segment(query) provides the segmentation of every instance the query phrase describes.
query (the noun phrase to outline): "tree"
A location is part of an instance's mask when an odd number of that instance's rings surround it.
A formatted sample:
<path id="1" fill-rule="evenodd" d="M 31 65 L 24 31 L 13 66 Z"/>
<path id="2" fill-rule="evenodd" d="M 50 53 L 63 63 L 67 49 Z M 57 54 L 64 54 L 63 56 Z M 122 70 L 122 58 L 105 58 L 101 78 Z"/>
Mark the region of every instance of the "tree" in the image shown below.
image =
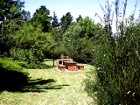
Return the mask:
<path id="1" fill-rule="evenodd" d="M 59 23 L 56 15 L 54 11 L 52 21 L 52 26 L 55 27 L 59 27 L 61 25 Z"/>
<path id="2" fill-rule="evenodd" d="M 31 18 L 30 13 L 29 11 L 22 10 L 22 19 L 26 21 L 24 22 L 27 22 L 28 23 L 30 19 Z"/>
<path id="3" fill-rule="evenodd" d="M 95 22 L 91 19 L 88 17 L 84 17 L 86 18 L 81 18 L 78 22 L 79 26 L 83 27 L 82 28 L 82 30 L 80 34 L 79 33 L 80 36 L 78 37 L 84 37 L 93 38 L 94 36 L 94 38 L 98 36 L 99 35 L 99 31 L 101 27 L 101 25 L 99 24 L 95 24 Z"/>
<path id="4" fill-rule="evenodd" d="M 36 26 L 41 25 L 42 27 L 42 31 L 45 32 L 49 32 L 51 29 L 51 21 L 52 17 L 50 16 L 48 15 L 50 15 L 50 11 L 44 6 L 41 6 L 40 8 L 36 10 L 36 11 L 33 15 L 33 16 L 30 21 L 31 23 L 31 25 L 32 23 L 34 27 L 38 27 Z"/>
<path id="5" fill-rule="evenodd" d="M 86 18 L 79 20 L 78 24 L 77 22 L 72 23 L 68 28 L 63 35 L 62 42 L 62 48 L 61 48 L 63 53 L 68 55 L 72 57 L 75 60 L 79 62 L 87 63 L 91 63 L 93 61 L 94 53 L 93 51 L 96 45 L 95 43 L 96 39 L 95 40 L 96 36 L 99 36 L 99 31 L 101 28 L 99 24 L 95 24 L 90 18 L 86 17 Z"/>
<path id="6" fill-rule="evenodd" d="M 78 18 L 76 18 L 77 23 L 78 22 L 80 22 L 78 21 L 83 18 L 82 17 L 80 14 Z"/>
<path id="7" fill-rule="evenodd" d="M 10 44 L 11 39 L 10 36 L 14 34 L 15 31 L 21 27 L 24 21 L 22 17 L 22 10 L 24 3 L 25 2 L 20 2 L 20 0 L 2 0 L 0 3 L 0 48 L 1 46 L 0 54 L 5 53 L 3 52 L 8 52 L 9 49 L 11 45 Z"/>
<path id="8" fill-rule="evenodd" d="M 30 23 L 29 25 L 25 24 L 20 30 L 16 31 L 15 35 L 11 37 L 12 40 L 11 41 L 12 45 L 10 51 L 10 55 L 16 60 L 23 61 L 27 61 L 30 65 L 30 63 L 37 64 L 39 63 L 44 59 L 45 55 L 49 57 L 50 56 L 46 54 L 52 54 L 51 52 L 51 48 L 54 42 L 53 38 L 52 40 L 52 35 L 49 33 L 43 33 L 41 27 L 33 27 Z"/>
<path id="9" fill-rule="evenodd" d="M 61 28 L 63 31 L 64 32 L 67 30 L 68 26 L 72 23 L 73 17 L 70 12 L 68 12 L 64 15 L 63 16 L 60 20 L 61 20 L 60 25 L 61 23 Z"/>
<path id="10" fill-rule="evenodd" d="M 19 1 L 21 0 L 14 1 L 16 0 L 2 0 L 0 3 L 1 7 L 0 5 L 0 20 L 3 24 L 5 22 L 3 21 L 10 20 L 16 18 L 17 18 L 21 17 L 21 13 L 22 9 L 24 6 L 23 7 L 24 3 L 24 2 Z"/>

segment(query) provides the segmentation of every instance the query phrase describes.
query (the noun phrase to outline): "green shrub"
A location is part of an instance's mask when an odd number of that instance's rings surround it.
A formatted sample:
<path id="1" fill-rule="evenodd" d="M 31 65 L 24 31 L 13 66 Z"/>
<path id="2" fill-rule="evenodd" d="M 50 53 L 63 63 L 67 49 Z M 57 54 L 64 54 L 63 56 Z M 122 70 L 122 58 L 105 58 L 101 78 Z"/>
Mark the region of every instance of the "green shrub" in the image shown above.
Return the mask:
<path id="1" fill-rule="evenodd" d="M 44 69 L 48 68 L 48 66 L 44 64 L 43 65 L 41 61 L 43 60 L 43 55 L 41 51 L 36 51 L 35 53 L 30 50 L 24 49 L 18 49 L 14 48 L 10 50 L 10 53 L 13 59 L 17 61 L 19 65 L 25 68 L 32 69 L 43 69 L 44 67 Z"/>
<path id="2" fill-rule="evenodd" d="M 22 61 L 26 61 L 28 64 L 33 63 L 38 63 L 39 62 L 39 58 L 35 57 L 38 56 L 39 56 L 39 54 L 36 54 L 36 56 L 33 52 L 33 51 L 25 49 L 21 49 L 13 48 L 14 49 L 10 49 L 10 54 L 14 60 Z M 42 55 L 40 55 L 40 56 L 41 56 Z"/>
<path id="3" fill-rule="evenodd" d="M 9 53 L 10 51 L 10 56 L 15 60 L 21 61 L 25 61 L 29 64 L 37 64 L 43 61 L 45 57 L 49 58 L 53 53 L 52 47 L 54 43 L 54 41 L 51 34 L 49 33 L 44 33 L 40 30 L 42 30 L 41 27 L 38 27 L 36 28 L 31 25 L 24 25 L 21 29 L 16 31 L 15 33 L 16 34 L 11 36 L 11 47 Z"/>
<path id="4" fill-rule="evenodd" d="M 50 67 L 50 66 L 47 65 L 41 62 L 37 63 L 29 63 L 29 64 L 25 61 L 17 61 L 19 65 L 23 67 L 23 68 L 30 69 L 46 69 Z"/>
<path id="5" fill-rule="evenodd" d="M 18 63 L 14 61 L 10 58 L 0 58 L 0 67 L 8 71 L 21 71 L 22 69 L 22 67 L 17 64 Z"/>
<path id="6" fill-rule="evenodd" d="M 28 68 L 31 69 L 45 69 L 49 68 L 49 66 L 45 64 L 41 63 L 43 62 L 37 64 L 33 63 L 28 64 Z"/>
<path id="7" fill-rule="evenodd" d="M 17 62 L 21 67 L 25 68 L 29 68 L 29 64 L 25 61 L 17 61 Z"/>

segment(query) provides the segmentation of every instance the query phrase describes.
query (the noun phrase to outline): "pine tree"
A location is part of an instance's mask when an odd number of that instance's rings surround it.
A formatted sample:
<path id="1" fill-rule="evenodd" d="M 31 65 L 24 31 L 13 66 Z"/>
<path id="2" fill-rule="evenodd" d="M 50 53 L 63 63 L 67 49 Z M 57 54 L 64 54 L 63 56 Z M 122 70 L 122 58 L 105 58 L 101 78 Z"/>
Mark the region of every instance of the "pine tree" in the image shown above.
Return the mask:
<path id="1" fill-rule="evenodd" d="M 73 18 L 73 17 L 70 12 L 68 12 L 64 15 L 63 16 L 60 20 L 61 20 L 61 24 L 60 22 L 61 26 L 61 27 L 63 30 L 64 33 L 65 31 L 72 22 Z"/>
<path id="2" fill-rule="evenodd" d="M 10 50 L 11 35 L 13 35 L 13 34 L 16 30 L 20 28 L 24 21 L 22 15 L 22 9 L 24 6 L 24 2 L 20 2 L 20 0 L 1 0 L 0 5 L 0 49 L 1 47 L 0 51 L 0 55 L 1 54 L 5 52 L 8 52 L 9 48 Z"/>
<path id="3" fill-rule="evenodd" d="M 38 27 L 36 26 L 41 25 L 42 27 L 42 31 L 45 32 L 49 32 L 51 29 L 51 23 L 52 17 L 48 15 L 50 15 L 50 11 L 44 6 L 41 6 L 40 8 L 36 10 L 36 11 L 33 15 L 33 16 L 30 21 L 33 25 L 34 27 Z"/>
<path id="4" fill-rule="evenodd" d="M 1 23 L 3 23 L 7 20 L 9 20 L 17 18 L 21 18 L 22 16 L 21 17 L 22 11 L 23 6 L 24 8 L 23 4 L 24 6 L 24 2 L 20 2 L 20 0 L 14 1 L 16 0 L 2 0 L 0 3 L 0 19 Z"/>
<path id="5" fill-rule="evenodd" d="M 82 17 L 80 14 L 78 18 L 76 18 L 77 23 L 78 22 L 80 22 L 78 21 L 83 18 Z"/>
<path id="6" fill-rule="evenodd" d="M 60 25 L 58 21 L 58 19 L 55 13 L 54 11 L 52 21 L 52 26 L 55 27 L 59 27 Z"/>

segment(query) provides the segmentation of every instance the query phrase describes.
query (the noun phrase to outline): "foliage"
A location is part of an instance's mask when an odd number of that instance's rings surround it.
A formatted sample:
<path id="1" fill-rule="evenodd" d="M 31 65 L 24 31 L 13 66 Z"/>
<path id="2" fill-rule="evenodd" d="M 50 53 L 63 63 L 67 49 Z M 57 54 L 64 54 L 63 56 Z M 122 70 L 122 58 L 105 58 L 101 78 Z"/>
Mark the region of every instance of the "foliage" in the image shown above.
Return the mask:
<path id="1" fill-rule="evenodd" d="M 20 2 L 19 0 L 15 1 L 16 0 L 5 0 L 7 1 L 2 0 L 0 3 L 2 3 L 0 7 L 0 48 L 1 46 L 0 54 L 9 54 L 9 50 L 11 46 L 10 40 L 11 42 L 11 38 L 10 36 L 14 34 L 14 32 L 20 28 L 26 21 L 27 16 L 28 16 L 29 19 L 29 15 L 24 15 L 28 12 L 24 11 L 26 10 L 22 10 L 24 3 L 25 2 Z"/>
<path id="2" fill-rule="evenodd" d="M 22 88 L 27 82 L 28 84 L 28 73 L 23 70 L 21 66 L 18 65 L 18 63 L 9 58 L 0 58 L 0 84 L 1 88 L 0 86 L 0 91 L 2 90 L 6 90 L 10 91 L 8 90 L 13 90 L 17 88 Z"/>
<path id="3" fill-rule="evenodd" d="M 34 27 L 38 27 L 38 25 L 41 25 L 43 33 L 44 32 L 49 32 L 51 29 L 51 22 L 50 24 L 52 17 L 48 15 L 50 15 L 50 11 L 44 6 L 41 6 L 40 8 L 36 10 L 36 11 L 33 15 L 33 16 L 30 20 L 30 24 L 31 22 Z"/>
<path id="4" fill-rule="evenodd" d="M 44 57 L 47 56 L 46 53 L 51 54 L 52 46 L 50 46 L 54 43 L 52 38 L 50 34 L 48 33 L 44 33 L 42 32 L 40 27 L 36 28 L 35 28 L 31 25 L 25 25 L 24 27 L 16 32 L 14 36 L 12 34 L 11 38 L 12 36 L 12 46 L 10 50 L 10 53 L 13 58 L 13 59 L 21 61 L 27 61 L 29 65 L 31 63 L 37 64 L 41 62 L 42 60 L 43 62 Z"/>
<path id="5" fill-rule="evenodd" d="M 30 13 L 24 10 L 23 11 L 24 3 L 25 2 L 20 2 L 20 0 L 15 1 L 13 0 L 8 0 L 6 1 L 2 1 L 2 6 L 0 6 L 0 15 L 1 13 L 0 19 L 1 17 L 0 24 L 0 47 L 1 47 L 0 51 L 0 55 L 3 56 L 9 56 L 13 57 L 14 60 L 18 60 L 21 62 L 27 62 L 27 65 L 23 63 L 24 66 L 27 67 L 38 67 L 40 64 L 40 66 L 44 65 L 42 64 L 41 63 L 46 56 L 49 58 L 52 56 L 52 47 L 54 42 L 50 33 L 43 33 L 42 30 L 46 32 L 46 31 L 50 30 L 51 24 L 50 25 L 51 18 L 49 15 L 49 11 L 45 6 L 41 6 L 40 9 L 38 9 L 31 20 L 32 21 L 28 21 L 30 20 Z M 42 21 L 39 21 L 41 17 Z M 30 22 L 32 23 L 32 25 L 29 23 Z M 36 24 L 36 27 L 32 27 L 35 26 Z"/>
<path id="6" fill-rule="evenodd" d="M 56 15 L 54 11 L 52 19 L 52 26 L 57 28 L 58 27 L 61 25 L 59 23 Z"/>
<path id="7" fill-rule="evenodd" d="M 88 17 L 87 17 L 83 19 L 80 19 L 78 22 L 79 26 L 83 27 L 82 28 L 82 30 L 79 36 L 79 37 L 83 38 L 84 37 L 91 38 L 96 41 L 95 37 L 96 38 L 98 36 L 99 36 L 100 31 L 102 27 L 101 26 L 98 22 L 97 25 L 93 20 Z"/>
<path id="8" fill-rule="evenodd" d="M 29 23 L 31 16 L 30 17 L 30 12 L 28 11 L 22 10 L 22 19 L 27 23 Z"/>
<path id="9" fill-rule="evenodd" d="M 24 2 L 19 1 L 21 0 L 14 1 L 16 0 L 5 0 L 7 1 L 3 0 L 0 2 L 1 5 L 0 10 L 0 20 L 3 24 L 6 20 L 9 20 L 21 17 L 21 9 L 23 8 Z"/>
<path id="10" fill-rule="evenodd" d="M 90 18 L 86 17 L 85 19 L 80 19 L 78 23 L 74 23 L 70 25 L 68 29 L 63 35 L 62 43 L 61 44 L 61 48 L 64 54 L 65 54 L 70 56 L 77 61 L 86 63 L 90 63 L 93 59 L 94 55 L 93 54 L 94 48 L 96 45 L 94 47 L 94 39 L 97 34 L 98 37 L 98 32 L 100 29 L 101 28 L 99 24 L 95 24 Z"/>
<path id="11" fill-rule="evenodd" d="M 76 22 L 80 22 L 78 21 L 83 18 L 82 17 L 80 14 L 77 19 L 76 17 Z"/>
<path id="12" fill-rule="evenodd" d="M 13 59 L 7 58 L 0 58 L 0 64 L 1 68 L 4 68 L 6 70 L 17 71 L 21 71 L 22 69 L 22 67 L 17 64 L 18 63 L 11 60 Z"/>
<path id="13" fill-rule="evenodd" d="M 116 23 L 116 33 L 114 37 L 112 34 L 112 22 L 110 21 L 112 16 L 112 8 L 108 0 L 106 7 L 105 22 L 105 27 L 101 34 L 98 45 L 95 50 L 95 61 L 97 76 L 98 78 L 96 84 L 94 84 L 95 82 L 91 79 L 90 78 L 86 81 L 87 87 L 86 89 L 89 94 L 89 95 L 93 96 L 94 93 L 96 93 L 96 101 L 97 99 L 99 105 L 119 105 L 117 104 L 126 105 L 137 105 L 139 104 L 140 90 L 140 77 L 139 72 L 140 68 L 139 63 L 140 59 L 139 52 L 140 54 L 139 45 L 139 31 L 140 27 L 138 22 L 137 24 L 133 19 L 131 20 L 127 19 L 125 24 L 125 20 L 124 20 L 126 8 L 127 0 L 124 3 L 123 11 L 122 16 L 122 20 L 118 20 L 120 19 L 119 15 L 116 14 L 116 20 L 121 21 L 118 23 Z M 115 8 L 119 8 L 119 4 L 118 1 L 120 0 L 116 0 L 115 7 Z M 116 13 L 120 12 L 120 9 L 116 9 Z"/>
<path id="14" fill-rule="evenodd" d="M 61 20 L 60 25 L 61 23 L 62 34 L 67 30 L 68 26 L 72 23 L 73 17 L 70 12 L 68 12 L 64 15 L 63 15 L 61 19 L 59 20 Z"/>

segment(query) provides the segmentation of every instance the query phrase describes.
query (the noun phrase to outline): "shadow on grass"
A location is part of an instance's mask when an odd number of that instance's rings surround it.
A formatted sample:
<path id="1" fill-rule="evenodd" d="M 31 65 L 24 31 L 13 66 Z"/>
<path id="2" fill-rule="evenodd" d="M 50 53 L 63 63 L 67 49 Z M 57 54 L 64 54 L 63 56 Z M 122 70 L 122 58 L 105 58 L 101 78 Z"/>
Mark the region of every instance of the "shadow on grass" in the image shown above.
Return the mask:
<path id="1" fill-rule="evenodd" d="M 23 74 L 22 72 L 8 71 L 3 71 L 3 73 L 1 69 L 0 72 L 0 92 L 4 91 L 5 90 L 9 91 L 10 92 L 45 92 L 50 89 L 63 89 L 61 88 L 65 86 L 69 86 L 68 84 L 56 85 L 56 80 L 52 79 L 46 79 L 48 80 L 41 79 L 37 79 L 33 80 L 29 79 L 27 75 Z"/>
<path id="2" fill-rule="evenodd" d="M 55 82 L 57 82 L 53 79 L 41 80 L 43 79 L 38 79 L 36 80 L 30 80 L 27 85 L 23 87 L 20 91 L 21 92 L 46 92 L 47 90 L 56 89 L 62 89 L 62 87 L 67 86 L 69 86 L 69 84 L 57 85 L 55 85 Z"/>

